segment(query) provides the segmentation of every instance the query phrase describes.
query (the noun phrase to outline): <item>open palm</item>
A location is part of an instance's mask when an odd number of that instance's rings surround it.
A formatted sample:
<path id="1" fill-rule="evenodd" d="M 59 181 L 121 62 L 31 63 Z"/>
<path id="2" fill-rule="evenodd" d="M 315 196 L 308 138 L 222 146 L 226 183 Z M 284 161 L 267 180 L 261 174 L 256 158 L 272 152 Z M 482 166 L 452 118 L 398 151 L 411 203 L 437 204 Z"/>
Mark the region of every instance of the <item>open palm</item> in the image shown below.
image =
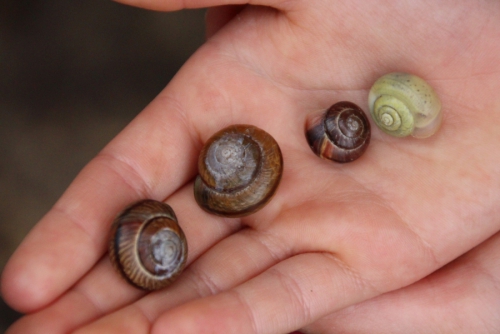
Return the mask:
<path id="1" fill-rule="evenodd" d="M 163 92 L 84 169 L 60 200 L 28 236 L 5 268 L 1 293 L 12 306 L 29 314 L 10 329 L 12 333 L 48 332 L 61 333 L 79 329 L 77 333 L 283 333 L 300 328 L 314 332 L 408 332 L 422 327 L 449 328 L 426 309 L 428 305 L 441 306 L 452 299 L 448 287 L 480 282 L 484 288 L 500 277 L 498 261 L 500 218 L 500 133 L 497 129 L 500 122 L 500 3 L 492 1 L 400 1 L 264 0 L 250 3 L 263 6 L 223 6 L 208 12 L 209 33 L 224 25 L 185 65 Z M 367 111 L 368 89 L 379 76 L 394 71 L 411 72 L 427 80 L 442 99 L 444 119 L 440 131 L 426 140 L 392 138 L 372 126 L 372 141 L 365 155 L 351 164 L 335 164 L 315 157 L 304 138 L 307 115 L 341 100 L 353 101 Z M 200 147 L 217 130 L 234 123 L 253 124 L 274 136 L 283 151 L 284 172 L 280 187 L 272 201 L 259 212 L 241 219 L 226 219 L 207 214 L 196 205 L 191 189 Z M 147 294 L 129 286 L 115 274 L 105 254 L 109 226 L 115 214 L 128 203 L 144 198 L 165 200 L 174 208 L 190 245 L 189 265 L 176 283 L 165 290 Z M 140 6 L 168 10 L 235 3 L 221 0 L 126 0 Z M 463 296 L 484 296 L 480 306 L 492 310 L 498 299 L 498 288 L 482 294 L 477 290 L 459 289 Z M 469 328 L 492 328 L 500 322 L 496 313 L 496 323 L 469 320 Z M 448 294 L 436 303 L 436 292 Z M 464 271 L 469 265 L 480 269 Z M 480 247 L 459 258 L 481 243 Z"/>

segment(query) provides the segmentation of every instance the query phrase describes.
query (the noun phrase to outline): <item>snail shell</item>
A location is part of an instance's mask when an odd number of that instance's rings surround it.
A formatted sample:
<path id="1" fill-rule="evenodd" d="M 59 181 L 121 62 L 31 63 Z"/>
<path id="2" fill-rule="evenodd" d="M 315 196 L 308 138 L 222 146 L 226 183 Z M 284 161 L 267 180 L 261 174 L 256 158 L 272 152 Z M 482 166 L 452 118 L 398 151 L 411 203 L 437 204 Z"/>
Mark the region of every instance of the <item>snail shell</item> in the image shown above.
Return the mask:
<path id="1" fill-rule="evenodd" d="M 376 124 L 384 132 L 393 136 L 400 137 L 411 135 L 418 138 L 425 138 L 430 136 L 436 132 L 440 126 L 442 117 L 441 108 L 441 103 L 433 88 L 422 79 L 414 75 L 405 73 L 390 73 L 379 78 L 372 87 L 369 93 L 369 105 L 371 114 Z"/>
<path id="2" fill-rule="evenodd" d="M 143 200 L 128 207 L 117 216 L 112 225 L 109 247 L 109 253 L 111 261 L 120 274 L 130 283 L 139 288 L 147 290 L 154 290 L 162 288 L 170 284 L 181 273 L 185 266 L 187 257 L 187 242 L 184 234 L 178 223 L 174 212 L 170 206 L 164 203 L 152 200 Z"/>
<path id="3" fill-rule="evenodd" d="M 195 198 L 200 207 L 206 211 L 217 215 L 229 217 L 238 217 L 250 214 L 260 209 L 269 202 L 277 189 L 281 179 L 283 164 L 280 148 L 274 138 L 264 131 L 254 126 L 248 125 L 232 125 L 214 134 L 207 142 L 201 151 L 198 163 L 199 174 L 195 180 L 194 189 Z"/>
<path id="4" fill-rule="evenodd" d="M 309 145 L 315 154 L 322 158 L 342 163 L 346 162 L 350 162 L 360 157 L 366 150 L 370 141 L 371 130 L 369 122 L 364 112 L 355 104 L 351 102 L 343 101 L 331 106 L 326 112 L 310 117 L 306 126 L 307 130 L 306 135 Z"/>

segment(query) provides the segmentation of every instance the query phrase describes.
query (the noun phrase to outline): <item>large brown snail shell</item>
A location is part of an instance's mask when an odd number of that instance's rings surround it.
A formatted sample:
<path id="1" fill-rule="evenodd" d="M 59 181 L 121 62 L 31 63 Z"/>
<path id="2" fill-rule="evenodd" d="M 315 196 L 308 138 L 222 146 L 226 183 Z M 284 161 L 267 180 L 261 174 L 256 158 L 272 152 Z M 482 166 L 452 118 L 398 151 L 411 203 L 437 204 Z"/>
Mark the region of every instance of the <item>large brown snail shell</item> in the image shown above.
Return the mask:
<path id="1" fill-rule="evenodd" d="M 269 202 L 276 191 L 280 182 L 283 168 L 283 162 L 280 149 L 273 137 L 263 130 L 251 125 L 232 125 L 214 134 L 207 142 L 201 151 L 198 163 L 199 174 L 195 180 L 194 193 L 197 203 L 206 211 L 217 215 L 229 217 L 238 217 L 250 214 L 260 209 Z"/>
<path id="2" fill-rule="evenodd" d="M 109 253 L 111 261 L 120 274 L 131 284 L 139 288 L 147 290 L 154 290 L 169 286 L 185 267 L 187 257 L 187 242 L 184 234 L 178 223 L 174 212 L 170 206 L 164 203 L 152 200 L 143 200 L 128 207 L 117 216 L 112 225 L 109 247 Z"/>
<path id="3" fill-rule="evenodd" d="M 362 109 L 352 102 L 343 101 L 334 104 L 325 112 L 319 114 L 315 114 L 310 117 L 306 125 L 306 135 L 308 143 L 315 154 L 322 158 L 342 163 L 354 161 L 362 155 L 366 150 L 369 144 L 371 135 L 370 124 L 365 114 Z"/>

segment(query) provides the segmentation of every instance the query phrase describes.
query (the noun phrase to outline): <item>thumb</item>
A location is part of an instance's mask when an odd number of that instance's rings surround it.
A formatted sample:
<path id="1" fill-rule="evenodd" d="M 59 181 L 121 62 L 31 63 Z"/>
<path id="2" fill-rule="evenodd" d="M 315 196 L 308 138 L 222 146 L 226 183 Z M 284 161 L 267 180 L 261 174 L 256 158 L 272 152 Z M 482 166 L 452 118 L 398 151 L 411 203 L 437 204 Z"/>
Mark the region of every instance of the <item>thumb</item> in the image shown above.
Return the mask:
<path id="1" fill-rule="evenodd" d="M 252 5 L 269 6 L 281 9 L 281 4 L 286 2 L 286 0 L 256 0 L 252 1 L 242 0 L 113 0 L 123 4 L 154 10 L 163 11 L 173 11 L 185 9 L 203 8 L 208 7 L 231 5 L 244 5 L 248 4 Z"/>

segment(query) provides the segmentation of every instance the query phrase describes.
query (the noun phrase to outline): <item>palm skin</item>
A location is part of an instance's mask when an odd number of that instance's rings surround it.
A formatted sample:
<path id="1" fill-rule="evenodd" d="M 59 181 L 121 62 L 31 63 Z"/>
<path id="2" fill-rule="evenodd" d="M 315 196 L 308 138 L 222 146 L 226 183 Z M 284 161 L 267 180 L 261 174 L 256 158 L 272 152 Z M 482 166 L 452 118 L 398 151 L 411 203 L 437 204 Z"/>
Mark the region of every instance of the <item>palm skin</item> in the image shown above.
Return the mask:
<path id="1" fill-rule="evenodd" d="M 498 262 L 500 217 L 500 152 L 496 147 L 499 140 L 500 90 L 500 3 L 492 1 L 396 1 L 296 1 L 271 0 L 252 4 L 274 7 L 221 7 L 208 15 L 210 35 L 232 17 L 185 65 L 164 91 L 84 169 L 53 209 L 38 224 L 15 253 L 2 275 L 2 295 L 13 307 L 29 314 L 10 329 L 10 333 L 50 332 L 111 333 L 283 333 L 299 328 L 314 333 L 417 332 L 429 327 L 445 333 L 454 317 L 465 323 L 462 327 L 494 332 L 499 327 L 498 304 Z M 303 129 L 308 115 L 341 100 L 351 100 L 366 110 L 368 89 L 378 76 L 395 71 L 413 72 L 427 80 L 441 97 L 444 115 L 443 126 L 435 136 L 424 140 L 391 138 L 373 127 L 371 144 L 363 158 L 343 166 L 319 159 L 308 148 Z M 197 207 L 191 191 L 197 156 L 202 144 L 218 129 L 234 123 L 254 124 L 270 133 L 280 143 L 285 163 L 283 179 L 274 199 L 262 211 L 241 219 L 225 219 L 209 215 Z M 124 205 L 141 198 L 165 199 L 174 209 L 190 243 L 189 268 L 171 288 L 147 295 L 128 286 L 115 274 L 104 255 L 110 220 Z M 163 10 L 227 4 L 222 1 L 126 1 L 132 4 Z M 460 317 L 446 310 L 440 318 L 428 309 L 442 310 L 458 301 L 468 306 Z M 470 289 L 471 282 L 489 289 Z"/>

